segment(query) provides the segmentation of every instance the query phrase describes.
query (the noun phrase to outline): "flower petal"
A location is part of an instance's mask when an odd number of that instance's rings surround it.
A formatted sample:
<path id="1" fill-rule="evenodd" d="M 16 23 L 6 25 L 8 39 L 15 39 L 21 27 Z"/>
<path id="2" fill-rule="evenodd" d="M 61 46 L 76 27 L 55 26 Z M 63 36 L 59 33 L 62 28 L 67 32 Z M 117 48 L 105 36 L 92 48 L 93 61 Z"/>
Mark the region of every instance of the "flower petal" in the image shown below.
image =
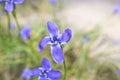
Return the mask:
<path id="1" fill-rule="evenodd" d="M 64 60 L 64 56 L 61 46 L 58 44 L 54 44 L 56 45 L 51 46 L 51 51 L 52 57 L 55 62 L 59 64 L 62 64 Z"/>
<path id="2" fill-rule="evenodd" d="M 44 58 L 42 60 L 42 68 L 46 71 L 51 70 L 52 66 L 52 65 L 48 59 Z"/>
<path id="3" fill-rule="evenodd" d="M 62 75 L 62 73 L 60 71 L 56 70 L 52 70 L 48 72 L 48 78 L 50 78 L 52 80 L 58 80 Z"/>
<path id="4" fill-rule="evenodd" d="M 17 4 L 21 4 L 25 1 L 23 0 L 14 0 L 14 3 Z"/>
<path id="5" fill-rule="evenodd" d="M 59 31 L 58 27 L 55 23 L 48 21 L 47 23 L 47 27 L 50 34 L 50 36 L 51 38 L 55 36 L 58 36 L 59 35 Z"/>
<path id="6" fill-rule="evenodd" d="M 14 29 L 16 27 L 14 23 L 10 23 L 10 29 Z"/>
<path id="7" fill-rule="evenodd" d="M 46 45 L 51 43 L 50 37 L 47 36 L 43 38 L 40 42 L 38 46 L 38 51 L 40 52 L 44 49 Z"/>
<path id="8" fill-rule="evenodd" d="M 42 73 L 42 68 L 36 68 L 32 70 L 31 71 L 31 76 L 40 76 L 38 75 Z"/>
<path id="9" fill-rule="evenodd" d="M 116 5 L 113 10 L 113 13 L 117 14 L 115 13 L 120 13 L 120 5 Z"/>
<path id="10" fill-rule="evenodd" d="M 4 0 L 0 0 L 0 2 L 4 2 Z"/>
<path id="11" fill-rule="evenodd" d="M 53 6 L 54 5 L 58 3 L 58 0 L 49 0 L 49 4 L 50 2 Z"/>
<path id="12" fill-rule="evenodd" d="M 27 79 L 25 80 L 30 80 L 31 76 L 31 70 L 29 68 L 25 68 L 22 73 L 21 76 L 21 77 Z"/>
<path id="13" fill-rule="evenodd" d="M 40 77 L 39 75 L 38 80 L 48 80 L 48 79 L 44 77 Z"/>
<path id="14" fill-rule="evenodd" d="M 72 31 L 70 29 L 66 29 L 60 37 L 59 40 L 60 43 L 63 44 L 67 43 L 71 38 L 72 36 Z"/>
<path id="15" fill-rule="evenodd" d="M 84 35 L 81 41 L 83 43 L 88 43 L 86 42 L 90 41 L 90 36 L 88 35 Z"/>
<path id="16" fill-rule="evenodd" d="M 5 10 L 9 12 L 12 12 L 14 9 L 14 3 L 10 1 L 6 2 L 5 3 Z"/>
<path id="17" fill-rule="evenodd" d="M 26 40 L 30 38 L 30 35 L 32 31 L 30 27 L 26 25 L 20 30 L 20 34 L 23 40 Z"/>

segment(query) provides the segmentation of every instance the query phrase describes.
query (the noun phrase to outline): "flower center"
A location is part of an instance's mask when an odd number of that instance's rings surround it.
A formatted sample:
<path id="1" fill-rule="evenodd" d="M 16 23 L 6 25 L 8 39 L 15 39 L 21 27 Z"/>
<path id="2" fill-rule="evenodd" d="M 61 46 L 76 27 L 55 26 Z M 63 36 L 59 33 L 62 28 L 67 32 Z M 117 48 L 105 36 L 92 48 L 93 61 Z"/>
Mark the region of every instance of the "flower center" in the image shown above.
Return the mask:
<path id="1" fill-rule="evenodd" d="M 44 71 L 44 69 L 40 75 L 42 77 L 46 77 L 47 79 L 47 71 Z"/>
<path id="2" fill-rule="evenodd" d="M 57 36 L 55 36 L 51 38 L 51 42 L 54 44 L 60 43 L 59 42 L 59 40 Z"/>

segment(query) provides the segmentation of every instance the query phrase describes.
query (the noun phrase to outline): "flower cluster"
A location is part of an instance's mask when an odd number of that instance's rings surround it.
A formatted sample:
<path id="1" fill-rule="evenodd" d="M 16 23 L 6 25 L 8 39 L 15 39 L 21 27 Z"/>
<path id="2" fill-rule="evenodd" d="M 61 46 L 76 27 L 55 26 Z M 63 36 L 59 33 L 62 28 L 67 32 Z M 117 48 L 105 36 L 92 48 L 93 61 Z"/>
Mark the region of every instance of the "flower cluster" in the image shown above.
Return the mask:
<path id="1" fill-rule="evenodd" d="M 43 51 L 45 47 L 46 47 L 48 43 L 49 44 L 52 46 L 50 47 L 52 58 L 56 63 L 61 64 L 64 62 L 64 55 L 63 51 L 62 47 L 63 49 L 63 44 L 65 44 L 69 42 L 72 36 L 72 31 L 69 29 L 68 28 L 64 30 L 64 31 L 61 35 L 58 27 L 55 23 L 48 21 L 47 23 L 47 27 L 49 34 L 50 35 L 46 36 L 39 42 L 38 49 L 39 52 Z M 30 77 L 37 76 L 38 78 L 38 80 L 59 80 L 62 75 L 62 73 L 58 70 L 54 70 L 52 69 L 52 65 L 50 61 L 46 58 L 43 58 L 42 61 L 41 66 L 37 68 L 32 69 L 26 68 L 23 70 L 21 77 L 26 78 L 24 79 L 29 80 L 32 78 Z M 16 3 L 17 4 L 21 4 L 25 1 L 23 0 L 0 0 L 0 3 L 4 3 L 4 9 L 8 12 L 6 13 L 13 12 L 13 16 L 15 18 L 19 32 L 20 35 L 23 41 L 28 40 L 30 37 L 32 31 L 30 27 L 26 25 L 21 29 L 20 28 L 16 15 L 15 11 L 14 13 L 13 11 L 14 11 Z M 9 14 L 7 14 L 9 26 L 9 29 L 14 29 L 15 27 L 15 25 L 11 23 L 10 25 L 10 18 Z M 49 0 L 51 4 L 55 4 L 59 1 L 57 0 Z M 65 67 L 65 64 L 64 65 Z"/>
<path id="2" fill-rule="evenodd" d="M 38 49 L 40 52 L 43 51 L 43 50 L 47 44 L 51 44 L 51 48 L 50 46 L 52 57 L 53 59 L 56 63 L 61 64 L 64 62 L 64 55 L 62 49 L 62 45 L 69 42 L 72 36 L 72 31 L 69 29 L 65 29 L 65 30 L 61 35 L 57 25 L 55 23 L 48 21 L 47 23 L 48 33 L 49 31 L 49 36 L 44 37 L 40 42 L 38 46 Z M 60 71 L 56 70 L 52 70 L 52 65 L 49 61 L 48 59 L 44 58 L 43 58 L 41 66 L 42 64 L 42 66 L 31 70 L 27 68 L 24 69 L 22 75 L 20 75 L 24 78 L 26 78 L 26 80 L 30 80 L 30 78 L 34 76 L 38 76 L 38 80 L 59 80 L 59 79 L 61 76 L 62 75 Z M 24 28 L 20 31 L 21 37 L 22 35 L 23 40 L 26 40 L 27 39 L 30 32 L 31 32 L 30 29 L 31 28 L 26 27 L 22 27 Z"/>
<path id="3" fill-rule="evenodd" d="M 58 27 L 55 23 L 48 21 L 47 23 L 47 27 L 49 34 L 49 36 L 44 37 L 39 43 L 38 48 L 39 52 L 43 51 L 43 50 L 46 46 L 47 44 L 51 44 L 50 50 L 51 49 L 52 58 L 56 63 L 61 64 L 64 62 L 64 54 L 62 49 L 62 45 L 68 43 L 70 40 L 72 36 L 72 31 L 69 29 L 65 29 L 65 30 L 61 35 Z M 42 66 L 41 68 L 37 68 L 37 71 L 36 68 L 34 72 L 34 70 L 31 71 L 30 69 L 25 69 L 23 72 L 22 77 L 28 78 L 26 79 L 28 80 L 32 77 L 30 76 L 36 76 L 32 74 L 35 72 L 36 74 L 37 76 L 39 73 L 39 80 L 45 80 L 45 78 L 50 80 L 54 80 L 52 78 L 56 79 L 60 77 L 61 73 L 58 71 L 51 70 L 51 64 L 47 59 L 43 59 Z M 4 7 L 7 12 L 11 12 L 14 11 L 15 5 L 16 4 L 21 4 L 25 1 L 23 0 L 0 0 L 0 2 L 1 2 L 5 3 L 5 7 Z M 19 32 L 20 35 L 23 41 L 24 41 L 29 39 L 32 31 L 30 27 L 25 25 Z M 56 4 L 57 0 L 50 0 L 50 2 L 54 4 L 55 2 Z M 10 29 L 13 29 L 14 27 L 14 25 L 12 24 L 10 24 Z M 57 74 L 58 72 L 59 76 L 59 77 L 52 74 Z M 18 25 L 17 25 L 18 27 L 20 26 Z M 49 69 L 46 69 L 47 68 Z"/>

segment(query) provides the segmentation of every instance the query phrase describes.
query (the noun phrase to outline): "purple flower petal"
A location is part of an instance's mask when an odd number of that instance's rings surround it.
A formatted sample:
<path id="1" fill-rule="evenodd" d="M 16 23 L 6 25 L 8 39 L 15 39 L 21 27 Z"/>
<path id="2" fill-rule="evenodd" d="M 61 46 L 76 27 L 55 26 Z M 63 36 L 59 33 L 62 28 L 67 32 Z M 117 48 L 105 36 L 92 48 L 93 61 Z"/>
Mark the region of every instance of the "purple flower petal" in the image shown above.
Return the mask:
<path id="1" fill-rule="evenodd" d="M 47 78 L 43 77 L 38 77 L 38 80 L 49 80 Z"/>
<path id="2" fill-rule="evenodd" d="M 52 70 L 48 72 L 48 77 L 52 80 L 58 80 L 62 75 L 60 71 L 56 70 Z"/>
<path id="3" fill-rule="evenodd" d="M 51 46 L 51 51 L 52 57 L 55 62 L 59 64 L 62 64 L 64 60 L 64 56 L 61 46 L 58 44 L 54 44 L 56 45 Z"/>
<path id="4" fill-rule="evenodd" d="M 44 37 L 40 42 L 38 46 L 38 51 L 40 52 L 44 49 L 46 45 L 51 43 L 50 38 L 51 37 L 46 36 L 48 37 Z"/>
<path id="5" fill-rule="evenodd" d="M 24 1 L 25 0 L 13 0 L 15 4 L 22 4 Z"/>
<path id="6" fill-rule="evenodd" d="M 59 31 L 58 27 L 55 23 L 51 22 L 48 21 L 47 26 L 48 30 L 50 34 L 50 37 L 53 38 L 54 36 L 58 36 L 59 35 Z"/>
<path id="7" fill-rule="evenodd" d="M 52 66 L 52 65 L 48 59 L 44 58 L 43 58 L 42 62 L 42 66 L 45 71 L 47 71 L 51 70 Z"/>
<path id="8" fill-rule="evenodd" d="M 66 29 L 63 33 L 59 39 L 60 43 L 62 44 L 66 43 L 71 39 L 72 35 L 72 31 L 70 29 Z"/>
<path id="9" fill-rule="evenodd" d="M 0 2 L 4 2 L 4 0 L 0 0 Z"/>
<path id="10" fill-rule="evenodd" d="M 23 40 L 26 40 L 30 38 L 30 35 L 32 31 L 30 27 L 26 25 L 21 29 L 20 34 Z"/>
<path id="11" fill-rule="evenodd" d="M 115 7 L 114 5 L 113 13 L 120 13 L 120 5 L 116 5 Z"/>
<path id="12" fill-rule="evenodd" d="M 31 76 L 40 76 L 38 75 L 42 73 L 42 68 L 38 67 L 40 68 L 36 68 L 32 70 L 31 71 Z"/>
<path id="13" fill-rule="evenodd" d="M 54 5 L 55 4 L 57 4 L 58 0 L 49 0 L 50 3 Z"/>
<path id="14" fill-rule="evenodd" d="M 15 28 L 15 24 L 14 23 L 10 23 L 10 29 L 14 29 Z"/>
<path id="15" fill-rule="evenodd" d="M 84 35 L 81 41 L 83 43 L 88 43 L 86 42 L 90 41 L 90 36 L 88 35 Z"/>
<path id="16" fill-rule="evenodd" d="M 119 46 L 120 44 L 120 39 L 114 39 L 113 41 L 112 39 L 112 44 L 116 46 Z"/>
<path id="17" fill-rule="evenodd" d="M 12 12 L 14 9 L 14 3 L 10 1 L 6 2 L 5 3 L 5 10 L 9 12 Z"/>
<path id="18" fill-rule="evenodd" d="M 120 69 L 117 69 L 116 72 L 119 76 L 120 74 Z"/>
<path id="19" fill-rule="evenodd" d="M 29 68 L 25 68 L 22 73 L 21 76 L 21 77 L 27 79 L 25 80 L 30 80 L 31 76 L 31 70 Z"/>

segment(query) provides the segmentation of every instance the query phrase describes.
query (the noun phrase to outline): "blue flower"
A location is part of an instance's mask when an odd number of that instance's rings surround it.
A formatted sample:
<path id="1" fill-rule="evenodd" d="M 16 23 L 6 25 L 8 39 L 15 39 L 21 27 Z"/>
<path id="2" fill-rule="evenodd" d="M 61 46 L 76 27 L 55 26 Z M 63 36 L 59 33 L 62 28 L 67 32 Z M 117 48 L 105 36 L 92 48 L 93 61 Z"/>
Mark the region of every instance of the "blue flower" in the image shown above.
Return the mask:
<path id="1" fill-rule="evenodd" d="M 10 29 L 14 29 L 16 27 L 14 23 L 10 23 Z"/>
<path id="2" fill-rule="evenodd" d="M 32 75 L 31 70 L 29 68 L 25 68 L 22 73 L 21 76 L 21 77 L 27 79 L 25 80 L 30 80 L 30 79 Z"/>
<path id="3" fill-rule="evenodd" d="M 116 72 L 119 76 L 120 74 L 120 69 L 117 69 Z"/>
<path id="4" fill-rule="evenodd" d="M 90 40 L 90 36 L 88 35 L 84 35 L 81 41 L 83 42 L 81 43 L 86 43 Z"/>
<path id="5" fill-rule="evenodd" d="M 30 37 L 30 35 L 32 31 L 30 27 L 26 25 L 20 30 L 20 34 L 23 40 L 28 40 Z"/>
<path id="6" fill-rule="evenodd" d="M 65 29 L 65 31 L 61 34 L 60 35 L 58 27 L 55 23 L 51 22 L 49 22 L 48 21 L 47 26 L 49 32 L 49 36 L 44 37 L 40 42 L 38 48 L 38 49 L 40 52 L 44 49 L 47 44 L 51 44 L 51 51 L 52 57 L 55 62 L 59 64 L 62 64 L 64 60 L 64 55 L 62 49 L 62 45 L 66 43 L 68 43 L 72 36 L 72 31 L 69 29 Z"/>
<path id="7" fill-rule="evenodd" d="M 57 4 L 58 0 L 49 0 L 49 3 L 54 4 L 52 5 Z"/>
<path id="8" fill-rule="evenodd" d="M 112 42 L 113 45 L 118 46 L 120 45 L 120 39 L 113 39 Z"/>
<path id="9" fill-rule="evenodd" d="M 31 71 L 31 76 L 38 76 L 38 80 L 59 80 L 59 79 L 61 76 L 62 75 L 60 71 L 56 70 L 52 70 L 52 65 L 49 61 L 48 59 L 44 58 L 43 58 L 42 62 L 42 66 L 34 69 L 32 70 Z"/>
<path id="10" fill-rule="evenodd" d="M 0 2 L 4 2 L 5 3 L 5 7 L 4 8 L 6 11 L 11 12 L 14 10 L 15 6 L 15 4 L 21 4 L 25 1 L 23 0 L 0 0 Z"/>
<path id="11" fill-rule="evenodd" d="M 116 5 L 113 10 L 114 13 L 120 13 L 120 5 Z"/>

